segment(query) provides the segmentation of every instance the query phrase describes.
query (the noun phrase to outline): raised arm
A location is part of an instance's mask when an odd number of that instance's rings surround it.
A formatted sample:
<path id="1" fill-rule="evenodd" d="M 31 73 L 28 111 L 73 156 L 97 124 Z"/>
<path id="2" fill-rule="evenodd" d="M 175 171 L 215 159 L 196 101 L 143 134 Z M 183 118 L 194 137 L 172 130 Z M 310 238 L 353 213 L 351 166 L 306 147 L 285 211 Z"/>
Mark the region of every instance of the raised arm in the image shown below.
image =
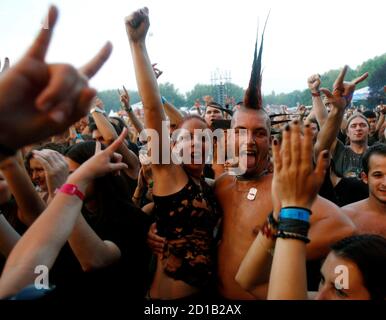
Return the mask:
<path id="1" fill-rule="evenodd" d="M 100 112 L 95 111 L 91 113 L 92 116 L 98 129 L 107 143 L 110 144 L 117 139 L 118 135 L 115 129 L 107 117 L 107 116 Z M 123 162 L 127 164 L 128 168 L 125 172 L 129 177 L 133 179 L 137 179 L 140 166 L 138 157 L 129 149 L 125 143 L 124 143 L 119 147 L 118 152 L 123 156 Z"/>
<path id="2" fill-rule="evenodd" d="M 173 105 L 163 97 L 161 97 L 161 99 L 165 112 L 169 119 L 171 124 L 177 125 L 181 122 L 183 118 L 183 114 Z M 153 63 L 152 66 L 155 76 L 157 80 L 163 73 L 163 71 L 162 71 L 156 67 L 157 63 Z"/>
<path id="3" fill-rule="evenodd" d="M 138 133 L 139 135 L 144 129 L 143 123 L 138 119 L 138 118 L 131 107 L 130 102 L 130 96 L 128 92 L 124 86 L 123 87 L 124 92 L 120 92 L 118 88 L 118 93 L 120 98 L 121 106 L 121 107 L 127 114 L 132 124 Z"/>
<path id="4" fill-rule="evenodd" d="M 128 35 L 135 71 L 139 93 L 142 99 L 145 116 L 145 127 L 148 129 L 154 129 L 161 137 L 162 131 L 162 121 L 165 121 L 166 119 L 162 106 L 161 98 L 156 78 L 147 52 L 145 41 L 147 32 L 150 25 L 147 8 L 143 8 L 133 13 L 125 19 L 126 29 Z"/>
<path id="5" fill-rule="evenodd" d="M 177 125 L 182 122 L 183 118 L 183 116 L 179 109 L 177 108 L 164 98 L 162 97 L 163 106 L 167 115 L 169 119 L 171 124 Z"/>
<path id="6" fill-rule="evenodd" d="M 149 25 L 148 9 L 144 8 L 133 13 L 125 19 L 126 29 L 128 36 L 134 65 L 139 93 L 142 99 L 145 118 L 145 129 L 150 130 L 157 135 L 156 140 L 152 137 L 148 143 L 151 150 L 152 164 L 154 183 L 154 194 L 160 195 L 167 195 L 180 191 L 187 182 L 188 178 L 180 165 L 174 165 L 170 159 L 170 147 L 169 132 L 163 132 L 162 122 L 166 120 L 165 114 L 162 105 L 161 98 L 155 75 L 147 53 L 145 40 Z M 165 183 L 173 179 L 173 184 Z M 159 164 L 156 163 L 159 158 Z"/>
<path id="7" fill-rule="evenodd" d="M 18 218 L 26 225 L 30 226 L 46 207 L 44 201 L 40 198 L 33 185 L 24 166 L 19 162 L 17 156 L 14 157 L 10 157 L 0 162 L 0 167 L 7 182 L 10 190 L 14 197 L 18 206 Z"/>
<path id="8" fill-rule="evenodd" d="M 379 113 L 379 117 L 377 122 L 375 131 L 378 132 L 383 125 L 384 121 L 385 121 L 386 105 L 381 104 L 380 107 Z"/>
<path id="9" fill-rule="evenodd" d="M 319 88 L 321 81 L 320 82 L 320 77 L 317 73 L 308 78 L 307 83 L 308 81 L 308 86 L 311 92 L 312 98 L 312 112 L 314 115 L 319 124 L 320 129 L 324 124 L 327 118 L 328 114 L 327 110 L 321 98 Z"/>
<path id="10" fill-rule="evenodd" d="M 272 262 L 273 250 L 275 243 L 275 239 L 273 238 L 274 230 L 276 227 L 276 223 L 273 223 L 268 220 L 261 228 L 259 233 L 255 239 L 241 263 L 235 279 L 241 287 L 250 292 L 258 299 L 266 299 L 266 290 L 261 296 L 261 285 L 266 284 L 269 277 Z"/>
<path id="11" fill-rule="evenodd" d="M 0 214 L 0 254 L 4 256 L 5 257 L 7 257 L 20 238 L 20 236 L 10 224 L 2 214 Z"/>
<path id="12" fill-rule="evenodd" d="M 282 133 L 283 137 L 281 148 L 275 139 L 273 144 L 274 174 L 272 186 L 281 202 L 281 208 L 276 242 L 268 290 L 268 299 L 274 300 L 279 299 L 307 299 L 306 263 L 306 244 L 308 240 L 309 219 L 311 206 L 316 197 L 325 175 L 328 164 L 328 152 L 324 151 L 319 156 L 315 170 L 313 166 L 312 135 L 309 125 L 304 128 L 304 137 L 301 136 L 299 123 L 295 122 Z"/>
<path id="13" fill-rule="evenodd" d="M 354 90 L 356 85 L 366 79 L 368 75 L 368 72 L 348 83 L 344 82 L 344 78 L 348 68 L 346 65 L 341 71 L 334 83 L 332 94 L 326 87 L 319 90 L 326 95 L 328 101 L 332 106 L 331 110 L 324 125 L 321 129 L 318 135 L 317 141 L 315 145 L 315 156 L 317 157 L 322 150 L 334 150 L 336 145 L 336 139 L 344 116 L 345 108 L 351 101 Z"/>
<path id="14" fill-rule="evenodd" d="M 26 286 L 34 282 L 36 275 L 34 271 L 36 266 L 41 265 L 51 268 L 60 250 L 67 240 L 70 235 L 77 220 L 82 206 L 82 201 L 80 197 L 75 195 L 70 195 L 63 192 L 59 192 L 50 204 L 26 232 L 16 245 L 8 258 L 0 280 L 0 298 L 7 297 L 16 293 Z M 123 135 L 104 151 L 97 150 L 96 154 L 82 165 L 68 178 L 67 183 L 75 186 L 83 195 L 87 186 L 94 178 L 104 175 L 109 172 L 114 172 L 126 168 L 126 165 L 118 161 L 122 158 L 115 152 L 124 139 Z"/>

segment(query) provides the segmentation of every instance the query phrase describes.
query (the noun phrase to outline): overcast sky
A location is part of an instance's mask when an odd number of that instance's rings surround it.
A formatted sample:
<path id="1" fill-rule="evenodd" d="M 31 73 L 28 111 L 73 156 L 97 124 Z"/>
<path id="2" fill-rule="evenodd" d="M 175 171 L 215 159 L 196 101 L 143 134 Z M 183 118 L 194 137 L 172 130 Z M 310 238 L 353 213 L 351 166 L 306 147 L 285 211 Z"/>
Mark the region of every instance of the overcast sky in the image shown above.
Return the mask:
<path id="1" fill-rule="evenodd" d="M 157 62 L 164 72 L 159 82 L 171 82 L 183 93 L 193 88 L 196 83 L 211 83 L 211 75 L 216 69 L 230 72 L 232 82 L 246 88 L 249 78 L 258 21 L 261 30 L 269 10 L 271 14 L 266 31 L 263 58 L 263 91 L 267 94 L 273 90 L 277 93 L 306 88 L 306 80 L 309 75 L 339 68 L 346 64 L 354 68 L 366 60 L 386 52 L 386 24 L 385 20 L 386 0 L 323 0 L 319 1 L 281 0 L 130 0 L 59 0 L 55 1 L 41 0 L 0 0 L 0 59 L 9 56 L 12 62 L 18 59 L 34 38 L 50 3 L 56 4 L 59 9 L 59 18 L 47 58 L 48 62 L 68 62 L 78 66 L 92 57 L 107 39 L 113 43 L 114 49 L 110 59 L 92 81 L 92 85 L 100 90 L 113 89 L 124 84 L 129 88 L 136 90 L 134 71 L 124 25 L 124 17 L 136 9 L 146 5 L 149 9 L 151 26 L 147 43 L 151 62 Z"/>

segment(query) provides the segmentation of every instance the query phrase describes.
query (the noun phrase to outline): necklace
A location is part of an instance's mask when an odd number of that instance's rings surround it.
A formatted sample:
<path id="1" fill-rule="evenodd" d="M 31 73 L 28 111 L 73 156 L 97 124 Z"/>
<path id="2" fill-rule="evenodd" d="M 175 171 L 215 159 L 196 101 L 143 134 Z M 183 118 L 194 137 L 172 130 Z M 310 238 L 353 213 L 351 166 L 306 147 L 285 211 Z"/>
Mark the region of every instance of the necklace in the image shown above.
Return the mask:
<path id="1" fill-rule="evenodd" d="M 236 179 L 240 181 L 246 181 L 257 180 L 268 172 L 268 170 L 264 170 L 259 174 L 247 177 L 243 176 L 236 176 Z M 247 197 L 248 200 L 253 201 L 256 199 L 257 191 L 258 191 L 257 188 L 253 187 L 251 187 L 248 192 Z"/>

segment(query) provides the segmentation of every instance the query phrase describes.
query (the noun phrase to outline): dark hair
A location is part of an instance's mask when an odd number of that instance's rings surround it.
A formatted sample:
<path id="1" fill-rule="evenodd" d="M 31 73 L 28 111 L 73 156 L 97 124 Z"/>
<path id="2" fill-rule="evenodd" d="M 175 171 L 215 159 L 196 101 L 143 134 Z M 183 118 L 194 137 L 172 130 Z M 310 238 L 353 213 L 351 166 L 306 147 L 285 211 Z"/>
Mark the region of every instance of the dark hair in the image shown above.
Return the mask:
<path id="1" fill-rule="evenodd" d="M 206 107 L 220 108 L 222 109 L 223 107 L 218 103 L 213 101 L 209 103 Z"/>
<path id="2" fill-rule="evenodd" d="M 268 14 L 263 31 L 261 38 L 261 43 L 258 51 L 258 39 L 256 39 L 255 45 L 254 56 L 249 84 L 249 85 L 245 93 L 243 101 L 246 108 L 255 109 L 259 110 L 263 108 L 262 105 L 262 94 L 261 90 L 262 78 L 261 66 L 264 36 L 265 28 L 268 20 L 269 14 Z"/>
<path id="3" fill-rule="evenodd" d="M 183 117 L 183 118 L 178 124 L 176 129 L 180 129 L 184 123 L 190 120 L 194 119 L 198 120 L 202 122 L 207 126 L 208 126 L 206 122 L 201 116 L 194 114 L 190 114 L 190 115 Z"/>
<path id="4" fill-rule="evenodd" d="M 367 118 L 362 114 L 358 112 L 355 113 L 348 118 L 346 126 L 346 131 L 347 131 L 350 125 L 351 121 L 357 118 L 360 118 L 366 121 L 368 128 L 369 126 L 369 124 Z"/>
<path id="5" fill-rule="evenodd" d="M 109 117 L 109 120 L 110 122 L 114 127 L 118 135 L 120 135 L 124 129 L 126 127 L 127 127 L 123 119 L 122 119 L 118 117 Z M 117 124 L 110 120 L 115 120 L 119 122 Z"/>
<path id="6" fill-rule="evenodd" d="M 371 110 L 367 110 L 363 112 L 363 115 L 367 118 L 376 118 L 376 114 Z"/>
<path id="7" fill-rule="evenodd" d="M 108 214 L 124 210 L 129 210 L 132 206 L 130 202 L 130 196 L 128 183 L 123 176 L 115 176 L 111 174 L 106 175 L 95 179 L 94 182 L 98 211 L 96 215 L 98 222 L 102 223 Z M 66 157 L 81 165 L 95 154 L 96 141 L 86 141 L 74 145 L 68 148 L 65 154 Z M 106 148 L 102 143 L 102 149 Z"/>
<path id="8" fill-rule="evenodd" d="M 372 300 L 384 300 L 386 297 L 386 239 L 380 235 L 368 234 L 361 235 L 357 235 L 345 238 L 333 244 L 331 248 L 335 255 L 350 260 L 356 264 L 362 275 L 364 281 L 364 285 L 369 292 Z"/>
<path id="9" fill-rule="evenodd" d="M 318 121 L 316 119 L 312 118 L 310 118 L 309 121 L 311 123 L 313 123 L 317 125 L 318 132 L 319 130 L 320 132 L 320 127 Z"/>
<path id="10" fill-rule="evenodd" d="M 368 148 L 364 155 L 362 159 L 362 162 L 363 172 L 367 175 L 369 171 L 369 165 L 370 157 L 373 155 L 379 155 L 386 156 L 386 145 L 383 143 L 377 143 L 372 146 Z"/>

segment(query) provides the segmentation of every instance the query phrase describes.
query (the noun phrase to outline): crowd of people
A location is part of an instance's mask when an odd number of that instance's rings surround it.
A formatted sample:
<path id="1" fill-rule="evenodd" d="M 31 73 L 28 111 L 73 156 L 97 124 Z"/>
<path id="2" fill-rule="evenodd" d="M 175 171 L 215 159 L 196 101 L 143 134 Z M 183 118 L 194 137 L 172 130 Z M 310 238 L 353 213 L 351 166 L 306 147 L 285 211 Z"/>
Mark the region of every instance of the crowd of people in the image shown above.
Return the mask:
<path id="1" fill-rule="evenodd" d="M 103 65 L 113 49 L 109 42 L 79 70 L 68 64 L 50 64 L 44 61 L 58 14 L 56 7 L 51 6 L 47 19 L 50 28 L 44 28 L 18 63 L 11 66 L 6 58 L 0 77 L 0 258 L 0 298 L 69 300 L 86 298 L 117 300 L 125 292 L 140 299 L 191 301 L 276 299 L 339 299 L 386 300 L 386 106 L 381 103 L 375 110 L 361 111 L 350 107 L 355 87 L 368 77 L 368 73 L 348 82 L 344 81 L 348 67 L 342 69 L 331 90 L 323 88 L 319 74 L 312 75 L 307 81 L 313 103 L 310 112 L 300 108 L 293 114 L 283 108 L 281 114 L 270 113 L 264 108 L 261 89 L 262 77 L 261 69 L 263 36 L 256 42 L 250 81 L 243 100 L 223 106 L 205 96 L 205 107 L 190 113 L 181 111 L 160 95 L 157 80 L 162 73 L 149 58 L 146 47 L 146 38 L 149 27 L 149 11 L 144 7 L 124 19 L 139 92 L 143 106 L 141 112 L 133 110 L 126 87 L 117 90 L 122 108 L 116 117 L 109 117 L 95 90 L 89 87 L 88 81 Z M 42 289 L 38 271 L 48 269 L 49 281 Z M 208 133 L 220 133 L 207 140 Z M 218 155 L 227 150 L 225 160 Z"/>

